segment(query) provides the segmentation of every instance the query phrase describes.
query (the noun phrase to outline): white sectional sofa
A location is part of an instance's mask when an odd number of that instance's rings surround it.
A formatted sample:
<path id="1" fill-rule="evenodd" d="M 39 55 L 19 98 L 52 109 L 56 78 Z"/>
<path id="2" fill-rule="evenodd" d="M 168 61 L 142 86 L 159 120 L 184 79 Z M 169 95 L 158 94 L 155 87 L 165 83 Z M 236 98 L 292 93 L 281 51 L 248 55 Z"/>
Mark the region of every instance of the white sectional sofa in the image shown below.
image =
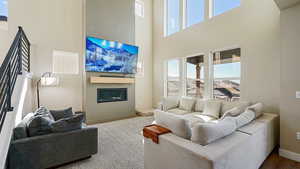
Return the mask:
<path id="1" fill-rule="evenodd" d="M 250 121 L 238 127 L 232 132 L 226 135 L 226 129 L 219 129 L 218 134 L 225 134 L 225 136 L 208 143 L 209 144 L 203 144 L 192 141 L 193 134 L 192 128 L 202 123 L 216 124 L 224 122 L 220 118 L 223 114 L 221 113 L 222 109 L 231 109 L 242 104 L 241 102 L 236 103 L 222 103 L 222 107 L 220 109 L 220 117 L 218 118 L 213 118 L 207 121 L 203 120 L 191 123 L 191 119 L 197 119 L 198 116 L 207 117 L 201 112 L 194 112 L 195 108 L 193 107 L 192 111 L 182 114 L 174 116 L 175 120 L 171 118 L 166 121 L 166 126 L 177 131 L 170 134 L 162 135 L 159 138 L 159 144 L 155 144 L 149 139 L 144 139 L 144 151 L 145 169 L 258 169 L 278 143 L 279 131 L 279 115 L 264 113 Z M 187 123 L 185 129 L 180 126 L 185 124 L 181 123 L 177 123 L 174 128 L 173 124 L 169 127 L 167 123 L 172 122 L 179 122 L 182 118 Z M 159 113 L 169 116 L 165 113 L 174 114 L 174 111 L 169 112 L 165 108 L 165 111 L 161 110 L 156 112 L 156 117 L 157 119 Z M 173 106 L 173 109 L 177 109 L 179 107 Z M 158 120 L 164 127 L 164 123 Z M 240 117 L 245 119 L 245 115 Z M 231 117 L 225 119 L 230 120 Z M 181 131 L 178 131 L 179 127 Z"/>

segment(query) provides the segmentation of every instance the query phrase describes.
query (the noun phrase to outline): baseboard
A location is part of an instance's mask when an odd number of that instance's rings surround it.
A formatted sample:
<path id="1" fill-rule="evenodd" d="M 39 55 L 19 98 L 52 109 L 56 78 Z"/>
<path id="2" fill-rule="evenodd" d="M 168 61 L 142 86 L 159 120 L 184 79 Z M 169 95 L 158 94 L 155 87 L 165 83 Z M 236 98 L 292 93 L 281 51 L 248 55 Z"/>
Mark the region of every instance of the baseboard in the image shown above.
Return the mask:
<path id="1" fill-rule="evenodd" d="M 279 155 L 283 157 L 287 158 L 294 161 L 300 162 L 300 154 L 293 152 L 283 149 L 280 148 L 279 151 Z"/>

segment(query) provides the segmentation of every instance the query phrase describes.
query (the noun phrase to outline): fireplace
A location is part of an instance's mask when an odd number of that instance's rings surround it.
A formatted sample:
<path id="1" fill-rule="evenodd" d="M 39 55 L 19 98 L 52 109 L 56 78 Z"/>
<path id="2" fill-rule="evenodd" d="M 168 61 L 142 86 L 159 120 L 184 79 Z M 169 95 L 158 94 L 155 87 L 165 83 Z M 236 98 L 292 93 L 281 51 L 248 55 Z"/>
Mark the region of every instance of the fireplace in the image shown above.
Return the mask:
<path id="1" fill-rule="evenodd" d="M 128 100 L 127 93 L 127 88 L 98 88 L 97 91 L 97 103 L 101 103 L 114 102 L 126 101 Z"/>

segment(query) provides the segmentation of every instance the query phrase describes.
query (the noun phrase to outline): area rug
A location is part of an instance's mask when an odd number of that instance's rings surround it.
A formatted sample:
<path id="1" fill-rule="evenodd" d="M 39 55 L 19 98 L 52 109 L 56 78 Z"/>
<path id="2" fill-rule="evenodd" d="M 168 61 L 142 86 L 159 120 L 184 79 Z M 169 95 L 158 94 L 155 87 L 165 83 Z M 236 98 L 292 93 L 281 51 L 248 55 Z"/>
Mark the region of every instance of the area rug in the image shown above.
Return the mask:
<path id="1" fill-rule="evenodd" d="M 138 117 L 134 118 L 94 125 L 92 126 L 98 128 L 98 154 L 94 155 L 90 159 L 77 162 L 67 165 L 61 167 L 58 169 L 144 169 L 144 164 L 143 139 L 142 132 L 143 126 L 151 124 L 153 120 L 153 117 Z"/>

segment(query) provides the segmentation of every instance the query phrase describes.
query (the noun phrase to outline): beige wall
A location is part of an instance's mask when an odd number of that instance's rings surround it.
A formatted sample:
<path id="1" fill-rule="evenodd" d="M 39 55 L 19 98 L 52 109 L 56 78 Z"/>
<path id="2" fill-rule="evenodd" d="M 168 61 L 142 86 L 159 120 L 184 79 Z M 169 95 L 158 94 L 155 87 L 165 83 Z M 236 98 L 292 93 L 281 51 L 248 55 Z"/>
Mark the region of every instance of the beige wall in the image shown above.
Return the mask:
<path id="1" fill-rule="evenodd" d="M 52 71 L 52 54 L 53 50 L 61 50 L 79 53 L 79 56 L 82 56 L 83 46 L 82 48 L 83 34 L 83 11 L 82 0 L 42 0 L 44 1 L 36 0 L 9 0 L 9 29 L 10 35 L 14 35 L 19 25 L 23 27 L 32 44 L 32 56 L 31 69 L 34 74 L 34 78 L 38 78 L 44 72 Z M 80 63 L 80 74 L 76 75 L 62 75 L 60 79 L 60 85 L 57 87 L 41 88 L 41 104 L 51 109 L 59 109 L 71 106 L 76 110 L 82 110 L 82 76 L 81 74 L 83 65 L 81 61 Z"/>
<path id="2" fill-rule="evenodd" d="M 86 36 L 92 36 L 110 40 L 118 41 L 124 43 L 131 44 L 135 45 L 135 25 L 134 0 L 87 0 L 85 5 L 86 7 Z M 135 85 L 133 84 L 117 85 L 119 84 L 92 84 L 89 82 L 90 76 L 99 76 L 104 73 L 94 73 L 88 72 L 84 75 L 86 76 L 85 86 L 85 110 L 87 114 L 87 119 L 88 123 L 94 123 L 110 121 L 135 116 Z M 128 101 L 121 102 L 101 103 L 97 104 L 97 88 L 128 88 Z"/>
<path id="3" fill-rule="evenodd" d="M 1 64 L 5 57 L 7 53 L 9 46 L 10 39 L 9 38 L 8 32 L 7 23 L 3 22 L 0 21 L 0 64 Z"/>
<path id="4" fill-rule="evenodd" d="M 235 46 L 239 46 L 242 51 L 242 70 L 241 95 L 243 100 L 258 101 L 262 101 L 266 106 L 266 111 L 279 113 L 280 81 L 280 11 L 273 0 L 256 1 L 242 0 L 242 4 L 240 8 L 235 9 L 222 15 L 217 16 L 202 23 L 193 26 L 181 32 L 172 35 L 168 37 L 164 37 L 164 27 L 163 16 L 164 1 L 160 0 L 154 0 L 154 39 L 153 43 L 154 53 L 154 93 L 153 104 L 155 105 L 162 98 L 164 91 L 164 85 L 163 64 L 165 60 L 173 58 L 183 57 L 199 53 L 203 53 L 207 56 L 211 50 Z"/>
<path id="5" fill-rule="evenodd" d="M 300 61 L 300 50 L 299 46 L 300 42 L 300 24 L 299 20 L 300 16 L 300 5 L 287 9 L 281 12 L 281 45 L 282 49 L 281 64 L 281 94 L 280 101 L 281 123 L 281 143 L 280 147 L 283 149 L 300 154 L 300 141 L 296 139 L 296 132 L 300 132 L 300 125 L 299 121 L 300 117 L 300 100 L 295 98 L 296 96 L 296 91 L 300 91 L 300 78 L 299 73 L 300 69 L 299 65 Z"/>
<path id="6" fill-rule="evenodd" d="M 152 91 L 153 93 L 152 87 L 153 89 L 152 83 L 153 85 L 152 79 L 153 75 L 152 70 L 153 72 L 152 66 L 153 68 L 152 55 L 152 0 L 140 0 L 145 3 L 144 4 L 145 8 L 145 14 L 144 18 L 137 16 L 135 18 L 135 31 L 136 45 L 139 46 L 139 62 L 143 63 L 144 69 L 144 70 L 143 74 L 137 76 L 136 79 L 135 97 L 137 98 L 136 101 L 136 110 L 140 112 L 146 111 L 152 109 Z"/>

